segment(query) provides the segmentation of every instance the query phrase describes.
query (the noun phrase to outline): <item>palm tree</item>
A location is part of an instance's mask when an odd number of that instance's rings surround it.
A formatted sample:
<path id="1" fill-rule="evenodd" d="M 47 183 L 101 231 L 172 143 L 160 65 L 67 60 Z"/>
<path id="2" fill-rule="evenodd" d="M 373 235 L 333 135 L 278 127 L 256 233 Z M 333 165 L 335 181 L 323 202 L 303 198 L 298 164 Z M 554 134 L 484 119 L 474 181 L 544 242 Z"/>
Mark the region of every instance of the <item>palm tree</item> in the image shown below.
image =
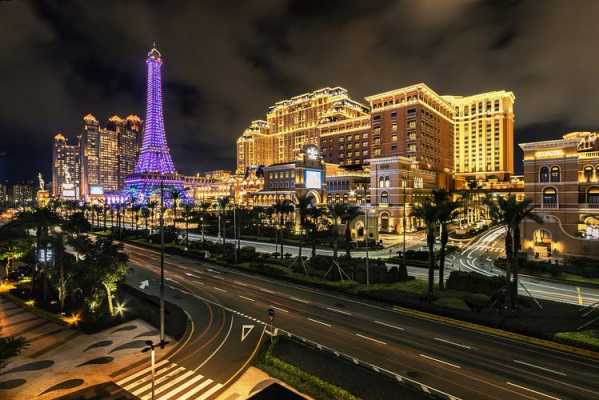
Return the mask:
<path id="1" fill-rule="evenodd" d="M 433 191 L 434 200 L 438 208 L 438 219 L 441 229 L 441 246 L 439 256 L 439 289 L 444 289 L 444 277 L 445 255 L 446 246 L 448 241 L 448 225 L 454 217 L 456 212 L 460 206 L 459 202 L 451 200 L 451 194 L 442 188 L 441 190 Z"/>
<path id="2" fill-rule="evenodd" d="M 310 235 L 312 247 L 311 257 L 316 257 L 316 246 L 318 231 L 322 225 L 321 220 L 326 214 L 325 209 L 317 207 L 313 207 L 308 210 L 308 218 L 307 225 L 310 231 Z"/>
<path id="3" fill-rule="evenodd" d="M 295 210 L 293 204 L 289 200 L 285 199 L 283 200 L 278 200 L 272 205 L 272 209 L 277 216 L 278 220 L 277 223 L 277 242 L 281 241 L 280 242 L 280 258 L 283 259 L 284 245 L 282 232 L 281 228 L 284 220 L 284 216 Z"/>
<path id="4" fill-rule="evenodd" d="M 353 220 L 357 217 L 362 214 L 360 207 L 351 205 L 345 205 L 345 209 L 342 215 L 342 221 L 345 225 L 345 236 L 346 252 L 346 256 L 348 259 L 351 258 L 351 246 L 352 242 L 350 225 Z"/>
<path id="5" fill-rule="evenodd" d="M 177 208 L 178 204 L 177 204 L 181 196 L 181 192 L 177 189 L 173 189 L 172 191 L 171 189 L 170 196 L 172 201 L 173 215 L 173 225 L 175 229 L 175 233 L 176 231 L 177 215 Z"/>
<path id="6" fill-rule="evenodd" d="M 333 244 L 333 255 L 334 259 L 338 259 L 338 226 L 340 219 L 341 221 L 346 212 L 347 205 L 344 203 L 333 203 L 328 205 L 328 213 L 333 222 L 332 226 Z"/>
<path id="7" fill-rule="evenodd" d="M 301 195 L 298 200 L 297 208 L 299 215 L 299 223 L 300 241 L 298 251 L 298 260 L 303 266 L 302 254 L 302 250 L 304 242 L 305 234 L 305 228 L 308 214 L 313 207 L 312 201 L 312 197 L 305 195 Z"/>
<path id="8" fill-rule="evenodd" d="M 146 235 L 149 235 L 148 224 L 148 220 L 150 216 L 150 212 L 149 208 L 144 206 L 144 207 L 141 208 L 140 213 L 141 211 L 141 216 L 144 221 Z"/>
<path id="9" fill-rule="evenodd" d="M 199 214 L 200 218 L 202 237 L 202 241 L 205 241 L 204 234 L 204 224 L 207 219 L 207 213 L 210 208 L 211 208 L 212 204 L 213 203 L 207 202 L 201 202 L 199 206 L 200 207 L 201 213 Z"/>
<path id="10" fill-rule="evenodd" d="M 529 219 L 539 224 L 543 224 L 543 218 L 533 212 L 534 208 L 531 199 L 527 198 L 522 201 L 518 201 L 515 195 L 511 194 L 506 198 L 500 197 L 496 201 L 488 200 L 486 203 L 492 219 L 497 223 L 506 225 L 507 230 L 505 242 L 506 260 L 506 284 L 508 287 L 508 301 L 511 309 L 517 308 L 518 284 L 518 263 L 515 259 L 515 257 L 520 245 L 520 233 L 519 226 L 524 220 Z"/>
<path id="11" fill-rule="evenodd" d="M 185 203 L 183 207 L 183 213 L 185 220 L 185 226 L 186 234 L 185 239 L 186 243 L 185 247 L 188 248 L 189 244 L 189 220 L 193 215 L 193 208 L 192 204 L 188 203 Z"/>
<path id="12" fill-rule="evenodd" d="M 416 218 L 420 219 L 425 224 L 427 233 L 427 244 L 429 256 L 428 287 L 428 297 L 431 301 L 433 297 L 434 281 L 435 257 L 434 249 L 435 241 L 435 236 L 438 224 L 438 216 L 439 212 L 438 208 L 430 199 L 426 199 L 422 204 L 415 206 L 412 215 Z"/>
<path id="13" fill-rule="evenodd" d="M 148 203 L 148 207 L 150 210 L 151 215 L 151 219 L 152 227 L 156 226 L 155 225 L 155 209 L 157 208 L 158 204 L 156 201 L 151 201 Z"/>
<path id="14" fill-rule="evenodd" d="M 225 219 L 223 215 L 226 211 L 228 205 L 230 201 L 230 196 L 225 196 L 217 199 L 218 219 L 219 229 L 222 233 L 222 244 L 224 249 L 226 241 L 226 234 L 225 227 L 226 229 Z M 222 230 L 220 229 L 222 225 Z"/>

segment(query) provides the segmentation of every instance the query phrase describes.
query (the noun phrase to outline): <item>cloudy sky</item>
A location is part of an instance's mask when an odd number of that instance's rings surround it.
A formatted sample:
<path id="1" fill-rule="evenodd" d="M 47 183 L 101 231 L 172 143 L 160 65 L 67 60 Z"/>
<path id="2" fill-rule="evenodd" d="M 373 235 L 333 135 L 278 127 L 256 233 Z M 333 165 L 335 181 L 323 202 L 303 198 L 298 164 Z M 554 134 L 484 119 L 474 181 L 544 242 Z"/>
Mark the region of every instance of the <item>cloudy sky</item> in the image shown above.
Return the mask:
<path id="1" fill-rule="evenodd" d="M 81 117 L 90 111 L 103 122 L 111 115 L 144 114 L 144 59 L 153 41 L 157 42 L 164 56 L 166 130 L 177 169 L 187 173 L 219 168 L 234 169 L 236 139 L 252 119 L 264 118 L 267 107 L 278 100 L 326 86 L 344 86 L 355 100 L 374 93 L 424 81 L 440 94 L 466 95 L 497 89 L 514 90 L 516 97 L 516 142 L 557 137 L 567 130 L 599 130 L 598 96 L 599 92 L 599 1 L 549 0 L 482 2 L 472 0 L 352 1 L 347 0 L 167 1 L 0 1 L 0 180 L 32 179 L 41 170 L 47 177 L 50 172 L 52 136 L 59 131 L 74 139 L 80 128 Z"/>

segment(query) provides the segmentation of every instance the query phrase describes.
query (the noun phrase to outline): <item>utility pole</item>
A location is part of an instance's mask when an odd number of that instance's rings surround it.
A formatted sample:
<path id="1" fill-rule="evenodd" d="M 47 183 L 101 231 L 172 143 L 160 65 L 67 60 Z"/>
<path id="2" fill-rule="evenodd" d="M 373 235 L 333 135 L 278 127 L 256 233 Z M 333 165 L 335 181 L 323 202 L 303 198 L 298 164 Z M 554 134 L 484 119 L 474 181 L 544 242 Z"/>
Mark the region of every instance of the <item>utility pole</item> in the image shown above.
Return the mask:
<path id="1" fill-rule="evenodd" d="M 238 262 L 238 255 L 237 236 L 237 231 L 236 212 L 236 206 L 234 202 L 233 207 L 233 214 L 234 234 L 234 238 L 236 241 L 234 245 L 235 246 L 234 257 L 234 261 L 236 265 Z"/>
<path id="2" fill-rule="evenodd" d="M 366 270 L 366 286 L 369 286 L 369 253 L 368 249 L 369 231 L 368 229 L 369 225 L 369 209 L 367 205 L 366 207 L 365 214 L 365 219 L 366 221 L 365 225 L 366 235 L 366 260 L 365 264 Z"/>
<path id="3" fill-rule="evenodd" d="M 160 344 L 161 348 L 164 348 L 165 338 L 165 301 L 164 297 L 165 293 L 164 284 L 164 182 L 162 177 L 160 184 L 160 189 L 161 193 L 160 198 L 161 198 L 160 203 L 161 210 L 160 215 Z"/>

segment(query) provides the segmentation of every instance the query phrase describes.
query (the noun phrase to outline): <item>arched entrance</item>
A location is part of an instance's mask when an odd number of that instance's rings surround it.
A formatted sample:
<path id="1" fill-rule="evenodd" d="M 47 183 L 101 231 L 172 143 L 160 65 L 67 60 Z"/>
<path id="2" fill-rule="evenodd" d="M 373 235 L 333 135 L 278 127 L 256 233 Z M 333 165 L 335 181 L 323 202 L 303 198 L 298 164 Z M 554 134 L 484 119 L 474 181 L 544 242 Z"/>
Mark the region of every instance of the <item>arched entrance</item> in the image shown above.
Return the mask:
<path id="1" fill-rule="evenodd" d="M 551 232 L 545 229 L 539 229 L 533 232 L 534 252 L 535 258 L 546 258 L 551 256 L 552 246 L 552 237 Z"/>
<path id="2" fill-rule="evenodd" d="M 389 213 L 385 212 L 383 212 L 380 216 L 380 228 L 379 230 L 383 232 L 388 232 L 389 230 L 389 223 L 390 217 Z"/>
<path id="3" fill-rule="evenodd" d="M 599 218 L 596 216 L 589 216 L 584 219 L 585 230 L 584 231 L 584 237 L 588 239 L 592 239 L 596 240 L 599 239 Z"/>

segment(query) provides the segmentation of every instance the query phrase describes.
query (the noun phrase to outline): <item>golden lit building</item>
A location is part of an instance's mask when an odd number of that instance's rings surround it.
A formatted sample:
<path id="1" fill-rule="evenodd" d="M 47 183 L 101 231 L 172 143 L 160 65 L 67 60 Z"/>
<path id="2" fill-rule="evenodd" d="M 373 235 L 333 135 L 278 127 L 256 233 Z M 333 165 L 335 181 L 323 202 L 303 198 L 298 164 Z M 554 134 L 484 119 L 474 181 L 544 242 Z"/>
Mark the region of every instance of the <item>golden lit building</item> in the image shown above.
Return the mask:
<path id="1" fill-rule="evenodd" d="M 457 180 L 488 180 L 507 181 L 514 172 L 514 107 L 515 95 L 511 92 L 502 90 L 467 96 L 443 96 L 454 108 L 454 170 Z"/>
<path id="2" fill-rule="evenodd" d="M 324 122 L 320 126 L 320 150 L 326 162 L 349 166 L 366 164 L 370 154 L 370 136 L 371 122 L 370 115 L 363 115 L 357 117 Z"/>
<path id="3" fill-rule="evenodd" d="M 52 195 L 55 197 L 63 197 L 64 184 L 67 183 L 67 176 L 69 181 L 68 183 L 73 185 L 74 190 L 73 197 L 78 198 L 78 192 L 80 177 L 80 164 L 79 160 L 80 154 L 79 143 L 75 144 L 69 144 L 63 133 L 59 133 L 54 136 L 53 151 L 52 176 Z"/>
<path id="4" fill-rule="evenodd" d="M 543 218 L 544 224 L 526 221 L 521 226 L 522 249 L 532 256 L 541 258 L 568 255 L 599 256 L 599 133 L 591 132 L 573 132 L 564 135 L 562 139 L 519 144 L 524 153 L 524 176 L 526 197 L 532 200 L 535 213 Z"/>
<path id="5" fill-rule="evenodd" d="M 269 134 L 268 122 L 261 120 L 252 121 L 250 126 L 244 131 L 242 135 L 237 141 L 237 170 L 242 173 L 249 168 L 256 167 L 262 165 L 271 165 L 274 161 L 274 153 L 273 149 L 274 143 L 273 139 Z"/>

